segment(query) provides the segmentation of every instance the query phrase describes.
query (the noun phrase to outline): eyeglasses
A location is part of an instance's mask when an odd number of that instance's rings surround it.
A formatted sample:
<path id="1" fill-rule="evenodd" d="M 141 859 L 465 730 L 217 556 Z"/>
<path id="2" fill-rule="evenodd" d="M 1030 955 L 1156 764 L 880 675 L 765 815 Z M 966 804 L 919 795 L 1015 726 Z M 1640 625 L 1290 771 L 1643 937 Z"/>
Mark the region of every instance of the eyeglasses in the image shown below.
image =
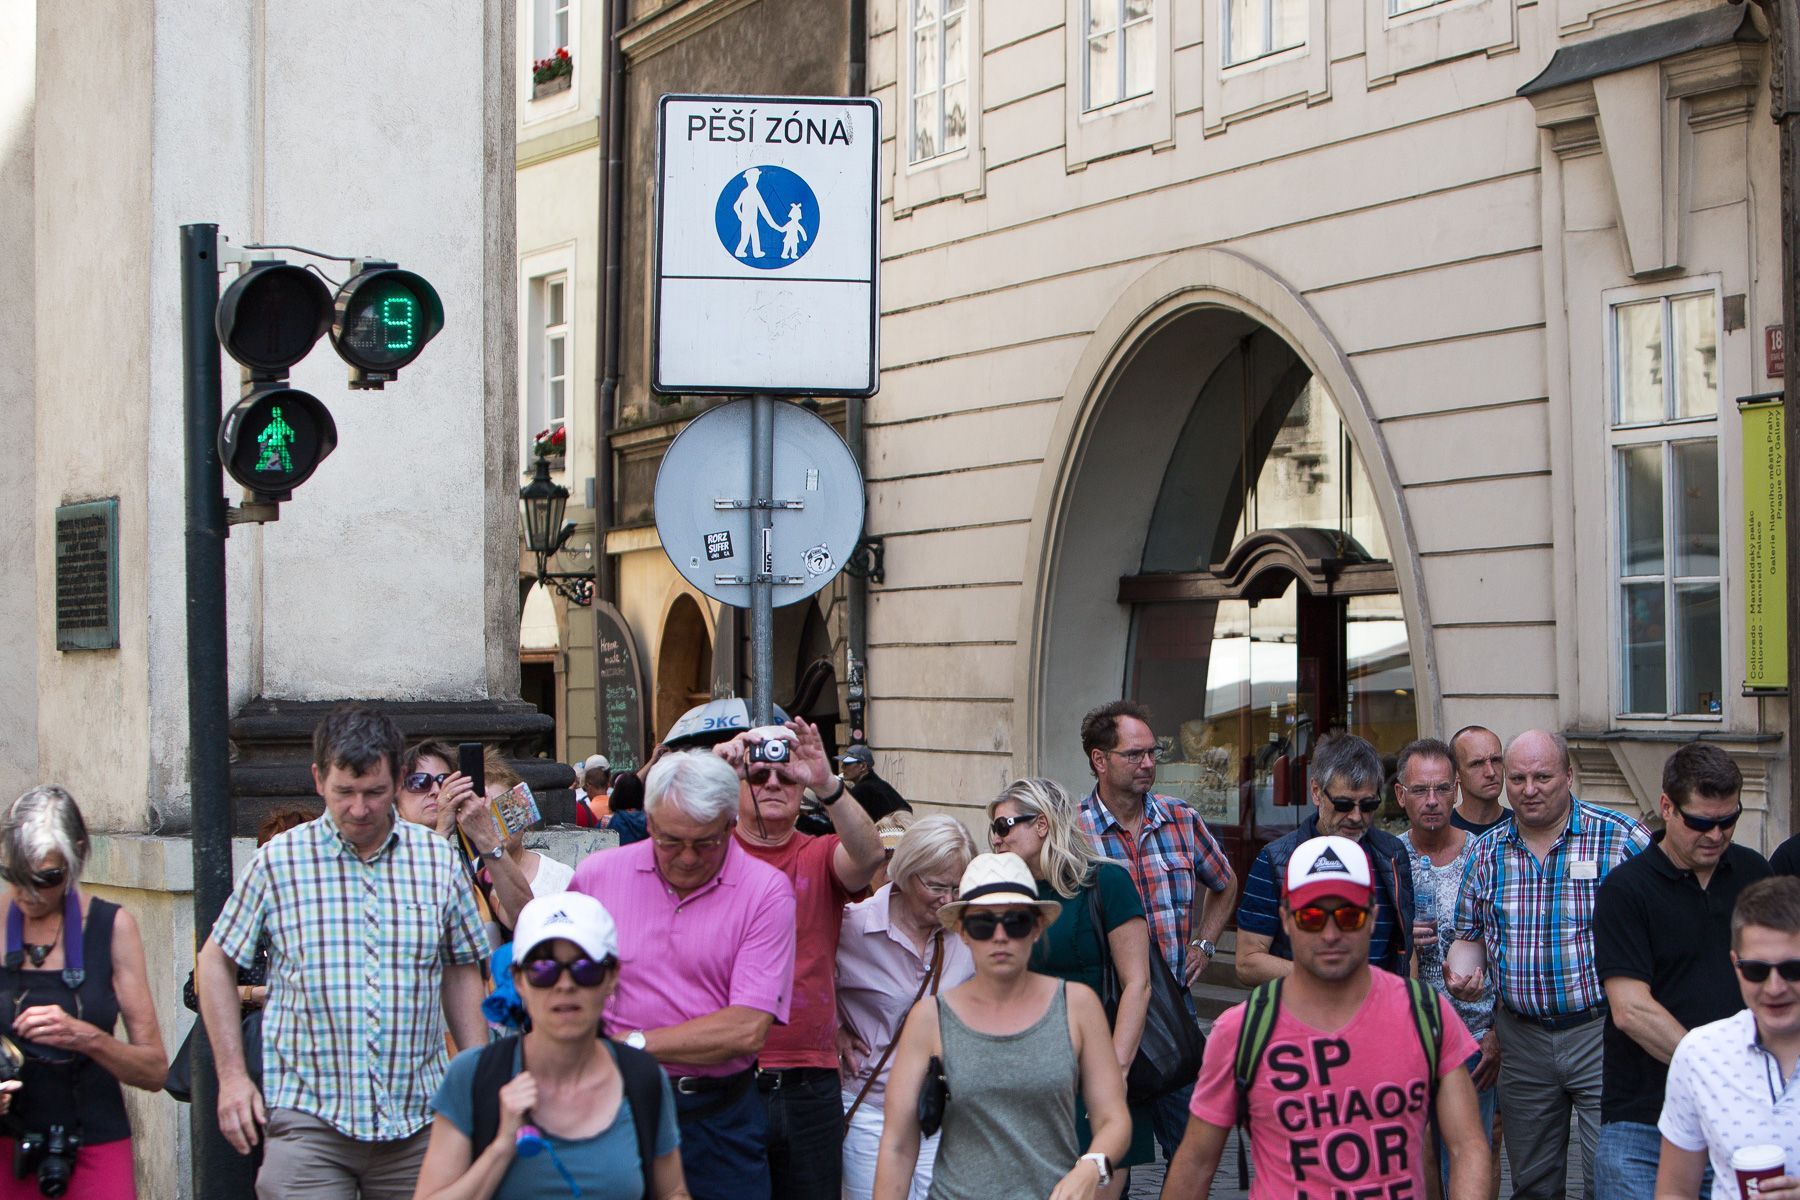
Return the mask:
<path id="1" fill-rule="evenodd" d="M 1367 908 L 1346 904 L 1330 909 L 1315 905 L 1309 905 L 1290 912 L 1297 928 L 1308 933 L 1322 932 L 1328 919 L 1333 920 L 1341 931 L 1352 932 L 1360 930 L 1366 923 L 1370 914 Z"/>
<path id="2" fill-rule="evenodd" d="M 1454 793 L 1456 785 L 1450 782 L 1419 785 L 1396 784 L 1398 788 L 1414 796 L 1423 797 L 1442 798 L 1446 799 Z"/>
<path id="3" fill-rule="evenodd" d="M 1362 798 L 1333 796 L 1326 792 L 1326 798 L 1338 813 L 1348 813 L 1354 808 L 1365 814 L 1373 813 L 1379 809 L 1382 803 L 1379 797 L 1366 797 Z"/>
<path id="4" fill-rule="evenodd" d="M 919 886 L 928 893 L 932 895 L 949 897 L 955 895 L 958 884 L 937 882 L 915 877 Z"/>
<path id="5" fill-rule="evenodd" d="M 1158 761 L 1159 757 L 1159 751 L 1157 747 L 1152 747 L 1128 750 L 1103 750 L 1104 753 L 1121 758 L 1132 764 L 1141 765 Z"/>
<path id="6" fill-rule="evenodd" d="M 1740 819 L 1743 810 L 1741 802 L 1735 812 L 1723 817 L 1711 818 L 1692 815 L 1677 807 L 1676 811 L 1684 823 L 1689 829 L 1702 834 L 1718 829 L 1729 829 Z"/>
<path id="7" fill-rule="evenodd" d="M 657 849 L 670 853 L 678 853 L 689 850 L 701 853 L 708 853 L 716 850 L 728 840 L 729 833 L 696 839 L 681 839 L 652 834 L 651 840 Z"/>
<path id="8" fill-rule="evenodd" d="M 1015 826 L 1035 820 L 1038 814 L 1029 814 L 994 818 L 990 828 L 992 836 L 997 839 L 1004 839 Z"/>
<path id="9" fill-rule="evenodd" d="M 997 927 L 1003 930 L 1009 939 L 1018 940 L 1025 938 L 1035 929 L 1037 922 L 1037 913 L 1031 910 L 1009 910 L 1001 914 L 980 912 L 964 914 L 960 927 L 974 940 L 987 941 L 993 937 Z"/>
<path id="10" fill-rule="evenodd" d="M 596 961 L 586 957 L 579 957 L 567 962 L 551 958 L 530 959 L 523 964 L 522 973 L 527 984 L 535 989 L 549 989 L 557 984 L 566 969 L 574 985 L 584 988 L 592 988 L 600 985 L 606 978 L 611 960 Z"/>
<path id="11" fill-rule="evenodd" d="M 1737 959 L 1736 964 L 1737 969 L 1747 982 L 1754 984 L 1764 983 L 1772 971 L 1777 971 L 1783 980 L 1790 982 L 1800 982 L 1800 959 L 1792 959 L 1775 963 L 1757 960 Z"/>
<path id="12" fill-rule="evenodd" d="M 405 790 L 411 792 L 424 792 L 435 786 L 441 786 L 448 777 L 448 773 L 439 773 L 435 774 L 420 771 L 408 774 L 404 779 L 402 785 Z"/>

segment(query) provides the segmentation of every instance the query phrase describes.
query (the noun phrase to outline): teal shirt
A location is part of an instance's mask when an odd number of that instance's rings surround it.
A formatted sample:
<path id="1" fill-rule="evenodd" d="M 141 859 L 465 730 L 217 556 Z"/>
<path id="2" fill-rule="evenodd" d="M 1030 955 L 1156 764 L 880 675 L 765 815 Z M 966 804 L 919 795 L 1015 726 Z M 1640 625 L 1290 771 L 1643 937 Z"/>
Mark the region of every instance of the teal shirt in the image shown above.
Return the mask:
<path id="1" fill-rule="evenodd" d="M 1069 900 L 1058 895 L 1048 882 L 1038 882 L 1038 897 L 1061 903 L 1062 912 L 1033 948 L 1030 969 L 1071 982 L 1082 983 L 1100 994 L 1102 970 L 1099 938 L 1094 928 L 1086 889 Z M 1143 903 L 1127 870 L 1118 864 L 1104 861 L 1096 866 L 1091 886 L 1097 888 L 1103 923 L 1108 932 L 1130 920 L 1145 918 Z"/>

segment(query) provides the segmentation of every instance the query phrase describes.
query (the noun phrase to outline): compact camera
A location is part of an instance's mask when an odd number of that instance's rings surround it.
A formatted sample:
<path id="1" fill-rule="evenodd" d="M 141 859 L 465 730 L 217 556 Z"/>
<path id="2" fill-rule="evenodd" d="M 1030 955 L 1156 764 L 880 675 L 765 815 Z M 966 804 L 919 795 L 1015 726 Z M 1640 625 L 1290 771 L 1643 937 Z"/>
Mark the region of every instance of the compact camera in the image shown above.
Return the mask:
<path id="1" fill-rule="evenodd" d="M 39 1192 L 46 1197 L 61 1197 L 67 1193 L 75 1167 L 75 1161 L 80 1142 L 80 1134 L 61 1125 L 52 1125 L 47 1132 L 29 1131 L 21 1134 L 16 1144 L 14 1167 L 15 1179 L 25 1179 L 35 1174 Z"/>
<path id="2" fill-rule="evenodd" d="M 789 761 L 791 752 L 791 742 L 785 738 L 771 737 L 759 742 L 751 743 L 748 756 L 749 762 L 782 763 Z"/>

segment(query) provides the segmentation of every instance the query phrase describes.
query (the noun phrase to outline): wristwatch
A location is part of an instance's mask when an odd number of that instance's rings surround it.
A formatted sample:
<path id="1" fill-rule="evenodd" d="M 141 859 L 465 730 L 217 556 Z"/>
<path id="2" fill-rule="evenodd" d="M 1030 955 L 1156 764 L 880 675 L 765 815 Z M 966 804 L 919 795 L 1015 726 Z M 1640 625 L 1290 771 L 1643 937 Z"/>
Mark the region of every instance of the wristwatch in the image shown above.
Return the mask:
<path id="1" fill-rule="evenodd" d="M 646 1036 L 642 1030 L 634 1030 L 627 1033 L 622 1040 L 625 1045 L 633 1049 L 644 1050 L 646 1046 Z"/>
<path id="2" fill-rule="evenodd" d="M 1098 1183 L 1100 1187 L 1105 1187 L 1110 1183 L 1112 1172 L 1110 1161 L 1105 1154 L 1098 1152 L 1091 1152 L 1081 1156 L 1082 1160 L 1091 1161 L 1095 1163 L 1099 1173 Z"/>
<path id="3" fill-rule="evenodd" d="M 847 789 L 842 777 L 835 777 L 837 786 L 829 796 L 821 795 L 816 796 L 822 806 L 829 807 L 836 803 L 844 794 Z"/>
<path id="4" fill-rule="evenodd" d="M 1210 939 L 1201 938 L 1190 941 L 1189 946 L 1199 950 L 1210 959 L 1216 957 L 1216 946 Z"/>
<path id="5" fill-rule="evenodd" d="M 505 847 L 504 842 L 496 844 L 494 848 L 488 851 L 481 852 L 481 856 L 490 859 L 494 861 L 498 861 L 505 857 Z"/>

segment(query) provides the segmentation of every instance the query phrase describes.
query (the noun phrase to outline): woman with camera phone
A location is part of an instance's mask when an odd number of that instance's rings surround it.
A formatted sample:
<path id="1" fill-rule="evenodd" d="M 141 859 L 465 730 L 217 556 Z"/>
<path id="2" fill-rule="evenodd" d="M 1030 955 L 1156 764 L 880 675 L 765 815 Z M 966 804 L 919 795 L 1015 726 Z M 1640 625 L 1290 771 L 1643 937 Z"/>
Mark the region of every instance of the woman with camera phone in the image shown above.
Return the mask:
<path id="1" fill-rule="evenodd" d="M 70 793 L 54 785 L 37 787 L 20 796 L 0 819 L 0 874 L 10 887 L 5 914 L 5 952 L 0 977 L 0 1029 L 19 1052 L 17 1090 L 0 1094 L 0 1200 L 65 1195 L 72 1200 L 132 1200 L 135 1196 L 131 1143 L 121 1084 L 155 1092 L 162 1087 L 169 1065 L 150 996 L 142 937 L 130 913 L 76 888 L 91 846 L 83 818 Z M 113 1034 L 122 1016 L 127 1039 Z"/>
<path id="2" fill-rule="evenodd" d="M 974 978 L 916 1004 L 905 1024 L 887 1086 L 885 1118 L 875 1173 L 874 1200 L 905 1200 L 914 1177 L 921 1132 L 942 1131 L 928 1198 L 937 1200 L 1092 1200 L 1128 1147 L 1131 1131 L 1123 1079 L 1102 1005 L 1091 989 L 1028 970 L 1032 948 L 1062 909 L 1057 901 L 1040 899 L 1031 871 L 1016 854 L 998 853 L 973 858 L 962 877 L 957 900 L 939 909 L 939 921 L 966 944 L 974 962 Z M 1076 1140 L 1076 1095 L 1085 1102 L 1094 1134 L 1085 1146 Z"/>

